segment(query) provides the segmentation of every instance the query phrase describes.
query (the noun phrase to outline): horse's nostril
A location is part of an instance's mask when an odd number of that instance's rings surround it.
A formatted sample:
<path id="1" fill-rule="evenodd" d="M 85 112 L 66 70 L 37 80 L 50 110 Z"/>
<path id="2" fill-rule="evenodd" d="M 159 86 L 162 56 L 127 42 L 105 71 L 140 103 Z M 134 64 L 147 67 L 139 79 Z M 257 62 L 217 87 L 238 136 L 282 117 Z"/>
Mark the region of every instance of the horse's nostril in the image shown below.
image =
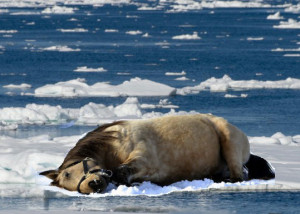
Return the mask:
<path id="1" fill-rule="evenodd" d="M 102 190 L 104 186 L 103 182 L 100 180 L 93 180 L 88 183 L 88 184 L 90 188 L 91 188 L 96 192 L 98 192 Z"/>

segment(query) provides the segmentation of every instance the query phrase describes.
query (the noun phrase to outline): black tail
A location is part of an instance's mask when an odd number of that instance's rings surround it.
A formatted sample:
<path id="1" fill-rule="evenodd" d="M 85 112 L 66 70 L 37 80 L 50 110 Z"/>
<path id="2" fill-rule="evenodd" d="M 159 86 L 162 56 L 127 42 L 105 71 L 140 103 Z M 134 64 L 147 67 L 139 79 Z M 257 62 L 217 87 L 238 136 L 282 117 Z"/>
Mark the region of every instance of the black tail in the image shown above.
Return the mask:
<path id="1" fill-rule="evenodd" d="M 248 169 L 248 178 L 249 180 L 254 179 L 261 179 L 265 180 L 274 179 L 275 177 L 275 171 L 274 169 L 269 162 L 262 158 L 256 155 L 252 154 L 251 154 L 249 159 L 247 163 L 245 165 Z"/>

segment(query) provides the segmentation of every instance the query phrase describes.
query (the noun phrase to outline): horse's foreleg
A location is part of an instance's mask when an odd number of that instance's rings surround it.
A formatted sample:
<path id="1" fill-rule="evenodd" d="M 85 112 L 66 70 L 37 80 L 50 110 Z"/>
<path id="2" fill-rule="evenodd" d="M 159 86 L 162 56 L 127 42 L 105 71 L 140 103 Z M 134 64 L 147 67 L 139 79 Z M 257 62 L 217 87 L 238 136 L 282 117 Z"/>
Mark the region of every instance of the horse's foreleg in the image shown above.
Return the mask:
<path id="1" fill-rule="evenodd" d="M 114 170 L 113 171 L 113 181 L 117 183 L 119 185 L 123 185 L 130 186 L 131 184 L 130 178 L 134 172 L 135 170 L 133 168 L 126 164 L 122 165 L 121 165 Z"/>

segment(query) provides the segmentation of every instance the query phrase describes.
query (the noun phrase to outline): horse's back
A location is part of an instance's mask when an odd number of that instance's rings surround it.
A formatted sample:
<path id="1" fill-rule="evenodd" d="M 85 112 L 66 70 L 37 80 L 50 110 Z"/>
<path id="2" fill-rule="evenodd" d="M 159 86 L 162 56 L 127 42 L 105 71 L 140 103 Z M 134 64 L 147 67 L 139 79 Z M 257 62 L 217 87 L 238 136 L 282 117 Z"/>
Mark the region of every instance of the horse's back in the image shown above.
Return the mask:
<path id="1" fill-rule="evenodd" d="M 225 166 L 224 157 L 229 165 L 230 170 L 235 176 L 239 178 L 241 173 L 240 167 L 247 158 L 249 152 L 247 147 L 248 143 L 247 139 L 241 131 L 223 119 L 211 115 L 201 114 L 194 114 L 196 115 L 168 116 L 144 120 L 137 120 L 127 121 L 115 127 L 109 128 L 118 132 L 117 139 L 114 146 L 117 150 L 123 164 L 129 164 L 134 165 L 138 172 L 134 177 L 138 180 L 148 180 L 162 184 L 185 179 L 189 180 L 207 177 L 224 170 Z"/>

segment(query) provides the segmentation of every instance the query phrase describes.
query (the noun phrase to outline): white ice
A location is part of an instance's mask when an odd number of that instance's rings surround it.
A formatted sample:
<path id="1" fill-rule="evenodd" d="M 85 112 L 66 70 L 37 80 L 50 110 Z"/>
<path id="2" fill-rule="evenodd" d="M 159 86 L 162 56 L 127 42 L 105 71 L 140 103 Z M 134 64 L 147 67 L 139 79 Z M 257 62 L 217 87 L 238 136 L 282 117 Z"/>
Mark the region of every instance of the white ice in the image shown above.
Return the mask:
<path id="1" fill-rule="evenodd" d="M 136 97 L 128 97 L 124 103 L 115 106 L 111 105 L 107 106 L 90 102 L 80 108 L 62 108 L 60 105 L 56 106 L 32 104 L 28 104 L 24 107 L 6 107 L 0 109 L 0 122 L 3 122 L 1 129 L 16 129 L 15 125 L 22 124 L 58 124 L 67 123 L 69 120 L 76 124 L 95 125 L 122 119 L 136 119 L 153 117 L 153 115 L 161 116 L 163 114 L 156 112 L 146 113 L 142 110 L 144 109 L 165 108 L 172 109 L 178 108 L 178 106 L 174 105 L 167 99 L 160 100 L 158 104 L 140 104 Z M 167 114 L 178 114 L 172 111 Z"/>
<path id="2" fill-rule="evenodd" d="M 197 32 L 193 32 L 193 34 L 189 34 L 181 35 L 173 36 L 172 39 L 175 40 L 199 40 L 202 38 L 200 37 L 199 37 Z"/>
<path id="3" fill-rule="evenodd" d="M 105 29 L 105 32 L 108 33 L 116 33 L 120 31 L 116 29 L 115 29 Z"/>
<path id="4" fill-rule="evenodd" d="M 182 95 L 199 93 L 200 91 L 209 90 L 213 92 L 224 92 L 230 90 L 237 90 L 260 89 L 300 89 L 300 79 L 292 78 L 288 78 L 284 80 L 272 81 L 247 80 L 235 80 L 231 79 L 228 75 L 224 75 L 223 77 L 218 79 L 218 78 L 213 77 L 205 81 L 200 83 L 199 85 L 193 86 L 185 87 L 181 89 L 177 89 L 177 94 Z"/>
<path id="5" fill-rule="evenodd" d="M 28 1 L 24 0 L 2 0 L 0 3 L 0 7 L 5 8 L 11 7 L 24 8 L 32 8 L 41 7 L 39 8 L 47 7 L 45 12 L 50 13 L 57 13 L 52 7 L 60 7 L 57 11 L 67 14 L 69 13 L 73 14 L 73 11 L 64 9 L 64 7 L 78 5 L 90 5 L 100 7 L 107 4 L 116 5 L 134 5 L 138 6 L 138 10 L 160 10 L 169 9 L 168 12 L 183 12 L 193 10 L 200 10 L 203 8 L 233 8 L 231 7 L 240 8 L 251 8 L 272 7 L 272 5 L 265 3 L 260 0 L 249 0 L 245 1 L 231 0 L 233 1 L 215 0 L 200 1 L 194 0 L 184 0 L 186 1 L 178 0 L 158 1 L 158 4 L 155 6 L 151 5 L 152 1 L 146 2 L 141 3 L 137 1 L 127 0 L 80 0 L 82 1 L 74 0 L 70 0 L 66 1 L 62 0 L 53 0 L 49 1 L 39 0 L 32 0 Z M 289 5 L 290 10 L 297 10 L 297 7 Z"/>
<path id="6" fill-rule="evenodd" d="M 276 14 L 271 14 L 267 16 L 267 19 L 272 20 L 279 20 L 285 18 L 279 14 L 281 13 L 279 12 L 274 13 Z"/>
<path id="7" fill-rule="evenodd" d="M 16 30 L 0 30 L 0 34 L 13 34 L 19 32 Z"/>
<path id="8" fill-rule="evenodd" d="M 59 46 L 52 46 L 44 48 L 39 49 L 45 51 L 51 51 L 66 52 L 76 52 L 81 50 L 78 48 L 74 49 L 67 46 L 57 45 Z"/>
<path id="9" fill-rule="evenodd" d="M 176 93 L 176 89 L 164 84 L 158 83 L 150 80 L 137 78 L 133 78 L 128 81 L 123 82 L 122 84 L 116 85 L 111 85 L 107 83 L 101 82 L 95 83 L 94 85 L 90 85 L 86 84 L 84 79 L 78 79 L 72 80 L 65 82 L 59 82 L 55 84 L 49 84 L 36 89 L 34 94 L 35 96 L 52 97 L 67 97 L 90 96 L 105 96 L 109 97 L 128 96 L 167 96 L 172 95 Z"/>
<path id="10" fill-rule="evenodd" d="M 279 25 L 275 25 L 273 26 L 274 28 L 287 29 L 300 29 L 300 22 L 294 19 L 290 18 L 290 19 L 287 20 L 289 21 L 281 21 Z"/>
<path id="11" fill-rule="evenodd" d="M 61 6 L 58 6 L 54 5 L 56 6 L 46 8 L 40 13 L 45 14 L 73 14 L 75 9 L 73 8 Z"/>
<path id="12" fill-rule="evenodd" d="M 75 33 L 81 32 L 85 33 L 83 32 L 88 32 L 88 30 L 83 28 L 76 28 L 72 29 L 58 29 L 56 30 L 64 33 Z"/>
<path id="13" fill-rule="evenodd" d="M 126 34 L 131 35 L 139 35 L 143 33 L 142 31 L 136 30 L 135 31 L 133 30 L 131 31 L 127 31 Z"/>
<path id="14" fill-rule="evenodd" d="M 165 75 L 168 76 L 182 76 L 186 75 L 186 72 L 184 71 L 180 72 L 166 72 Z"/>
<path id="15" fill-rule="evenodd" d="M 87 66 L 83 66 L 81 67 L 76 67 L 78 68 L 73 71 L 76 72 L 106 72 L 107 70 L 102 67 L 96 68 L 88 68 Z"/>
<path id="16" fill-rule="evenodd" d="M 4 85 L 3 88 L 19 89 L 24 89 L 31 88 L 31 85 L 30 84 L 22 83 L 23 84 L 16 85 L 14 84 Z"/>
<path id="17" fill-rule="evenodd" d="M 261 41 L 265 39 L 262 37 L 248 37 L 247 40 L 250 41 Z"/>

